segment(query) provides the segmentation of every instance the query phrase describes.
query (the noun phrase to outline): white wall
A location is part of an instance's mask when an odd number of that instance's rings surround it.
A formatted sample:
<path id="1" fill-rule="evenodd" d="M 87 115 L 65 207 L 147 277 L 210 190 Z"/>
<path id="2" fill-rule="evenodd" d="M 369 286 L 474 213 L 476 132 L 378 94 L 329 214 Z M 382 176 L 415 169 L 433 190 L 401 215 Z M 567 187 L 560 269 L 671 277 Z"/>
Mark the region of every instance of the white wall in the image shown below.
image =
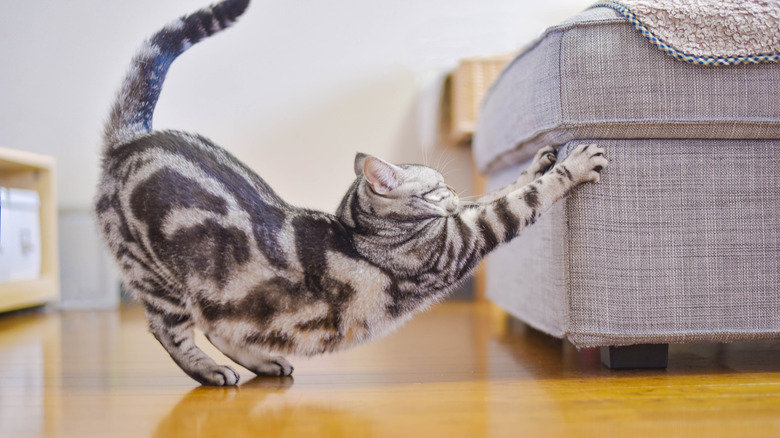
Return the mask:
<path id="1" fill-rule="evenodd" d="M 514 0 L 255 0 L 237 26 L 197 46 L 177 60 L 170 72 L 154 119 L 155 127 L 194 130 L 211 138 L 244 160 L 292 204 L 333 211 L 352 179 L 352 158 L 358 150 L 405 162 L 421 160 L 421 147 L 434 147 L 436 120 L 430 109 L 440 77 L 462 57 L 513 51 L 549 26 L 587 7 L 593 0 L 558 0 L 545 2 Z M 98 152 L 102 123 L 131 56 L 138 44 L 170 19 L 203 6 L 208 0 L 165 1 L 153 0 L 114 1 L 96 0 L 4 0 L 0 5 L 0 146 L 54 155 L 59 162 L 60 207 L 82 209 L 89 206 L 98 172 Z"/>

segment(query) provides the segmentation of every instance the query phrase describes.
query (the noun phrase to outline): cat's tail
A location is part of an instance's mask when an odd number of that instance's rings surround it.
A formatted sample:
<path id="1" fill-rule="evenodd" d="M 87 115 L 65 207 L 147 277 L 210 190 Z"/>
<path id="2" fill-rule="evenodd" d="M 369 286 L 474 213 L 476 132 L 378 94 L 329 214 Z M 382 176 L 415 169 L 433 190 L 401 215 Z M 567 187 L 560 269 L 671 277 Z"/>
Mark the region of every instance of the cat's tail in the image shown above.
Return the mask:
<path id="1" fill-rule="evenodd" d="M 247 8 L 250 0 L 225 0 L 169 23 L 145 42 L 136 53 L 116 99 L 105 127 L 104 140 L 104 152 L 129 141 L 152 130 L 152 118 L 167 71 L 174 60 L 191 46 L 205 38 L 230 26 Z"/>

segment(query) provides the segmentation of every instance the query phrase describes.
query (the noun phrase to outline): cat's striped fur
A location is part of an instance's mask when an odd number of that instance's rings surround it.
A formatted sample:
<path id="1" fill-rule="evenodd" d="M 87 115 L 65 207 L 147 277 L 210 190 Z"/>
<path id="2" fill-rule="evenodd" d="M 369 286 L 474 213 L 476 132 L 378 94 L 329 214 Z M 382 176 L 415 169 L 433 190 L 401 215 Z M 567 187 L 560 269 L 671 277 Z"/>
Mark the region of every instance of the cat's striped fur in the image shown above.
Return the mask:
<path id="1" fill-rule="evenodd" d="M 598 180 L 600 170 L 608 164 L 602 150 L 592 145 L 579 147 L 564 163 L 556 164 L 553 148 L 541 149 L 530 168 L 516 183 L 474 204 L 462 205 L 437 171 L 424 166 L 396 165 L 359 153 L 355 161 L 356 179 L 334 215 L 297 208 L 286 203 L 258 176 L 223 149 L 203 137 L 181 132 L 151 130 L 152 115 L 166 72 L 173 59 L 197 41 L 231 24 L 246 9 L 248 0 L 228 0 L 171 23 L 145 43 L 134 59 L 106 126 L 102 174 L 94 207 L 101 233 L 116 258 L 124 282 L 144 304 L 152 332 L 184 372 L 205 385 L 234 385 L 239 375 L 230 367 L 218 365 L 194 344 L 193 327 L 201 328 L 209 340 L 231 359 L 259 375 L 290 375 L 294 368 L 278 354 L 316 354 L 350 347 L 388 332 L 417 312 L 442 298 L 474 269 L 481 258 L 500 244 L 511 239 L 578 184 Z"/>

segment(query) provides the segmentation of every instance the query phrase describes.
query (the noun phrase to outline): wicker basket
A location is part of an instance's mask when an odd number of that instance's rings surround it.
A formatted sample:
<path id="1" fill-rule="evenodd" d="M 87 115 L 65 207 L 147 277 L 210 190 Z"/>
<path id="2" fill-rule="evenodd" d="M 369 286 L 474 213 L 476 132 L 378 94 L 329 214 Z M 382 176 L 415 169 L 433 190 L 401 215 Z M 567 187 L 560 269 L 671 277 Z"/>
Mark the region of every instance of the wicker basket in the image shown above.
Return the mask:
<path id="1" fill-rule="evenodd" d="M 459 143 L 469 142 L 474 132 L 482 100 L 493 82 L 507 63 L 513 58 L 513 53 L 487 57 L 469 58 L 462 60 L 451 74 L 449 79 L 449 132 L 452 141 Z"/>

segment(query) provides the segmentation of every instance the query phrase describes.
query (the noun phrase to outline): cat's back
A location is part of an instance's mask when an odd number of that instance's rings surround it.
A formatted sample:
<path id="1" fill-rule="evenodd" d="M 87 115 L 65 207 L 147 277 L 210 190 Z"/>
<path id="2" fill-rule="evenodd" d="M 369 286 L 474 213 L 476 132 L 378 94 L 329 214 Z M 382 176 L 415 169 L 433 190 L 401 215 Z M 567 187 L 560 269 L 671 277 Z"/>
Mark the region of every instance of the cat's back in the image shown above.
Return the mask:
<path id="1" fill-rule="evenodd" d="M 105 153 L 103 157 L 101 190 L 117 193 L 138 190 L 160 190 L 148 193 L 149 197 L 174 200 L 168 190 L 182 195 L 181 190 L 188 192 L 183 202 L 209 199 L 215 196 L 223 198 L 235 198 L 236 202 L 245 205 L 258 202 L 272 208 L 285 210 L 292 208 L 278 196 L 264 180 L 231 154 L 204 137 L 179 131 L 156 131 L 138 137 Z"/>
<path id="2" fill-rule="evenodd" d="M 187 180 L 198 179 L 203 189 L 251 198 L 254 202 L 258 198 L 264 203 L 282 209 L 291 208 L 270 187 L 263 179 L 231 154 L 208 139 L 199 135 L 176 131 L 155 131 L 136 138 L 105 153 L 103 157 L 103 180 L 118 183 L 117 190 L 125 190 L 129 186 L 134 185 L 160 171 L 180 174 Z M 184 180 L 177 183 L 184 184 Z"/>
<path id="3" fill-rule="evenodd" d="M 95 205 L 96 216 L 101 230 L 117 256 L 129 246 L 143 248 L 146 258 L 161 263 L 177 277 L 184 278 L 193 271 L 208 269 L 213 271 L 209 276 L 220 282 L 228 279 L 230 269 L 213 261 L 226 260 L 237 267 L 256 257 L 258 249 L 271 266 L 286 266 L 286 256 L 280 252 L 278 240 L 282 237 L 285 220 L 294 211 L 262 179 L 228 152 L 201 136 L 173 131 L 160 131 L 143 135 L 112 149 L 104 155 L 102 176 Z"/>

